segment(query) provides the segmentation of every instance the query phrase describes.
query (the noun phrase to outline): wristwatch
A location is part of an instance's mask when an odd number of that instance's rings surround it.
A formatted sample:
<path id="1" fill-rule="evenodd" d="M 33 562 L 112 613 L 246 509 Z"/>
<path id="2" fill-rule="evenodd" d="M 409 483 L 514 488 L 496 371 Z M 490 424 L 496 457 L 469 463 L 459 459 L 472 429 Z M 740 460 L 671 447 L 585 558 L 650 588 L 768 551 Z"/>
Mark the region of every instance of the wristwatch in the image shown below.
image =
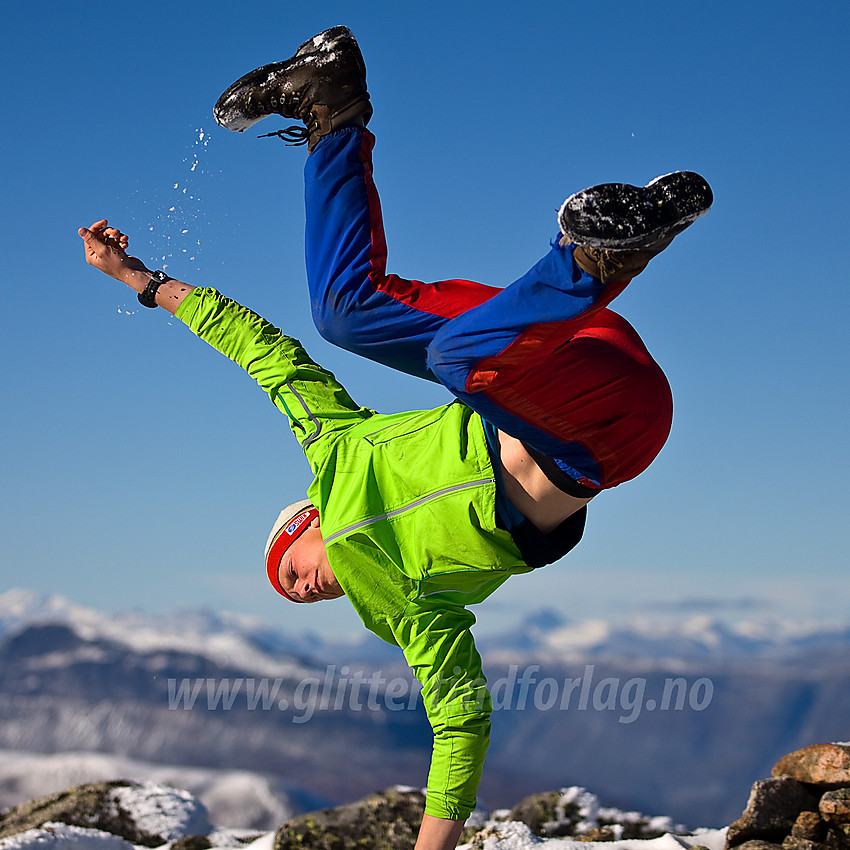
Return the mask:
<path id="1" fill-rule="evenodd" d="M 141 304 L 146 307 L 153 308 L 157 306 L 155 299 L 158 289 L 162 284 L 171 279 L 161 269 L 153 272 L 149 281 L 143 291 L 138 294 L 138 299 Z"/>

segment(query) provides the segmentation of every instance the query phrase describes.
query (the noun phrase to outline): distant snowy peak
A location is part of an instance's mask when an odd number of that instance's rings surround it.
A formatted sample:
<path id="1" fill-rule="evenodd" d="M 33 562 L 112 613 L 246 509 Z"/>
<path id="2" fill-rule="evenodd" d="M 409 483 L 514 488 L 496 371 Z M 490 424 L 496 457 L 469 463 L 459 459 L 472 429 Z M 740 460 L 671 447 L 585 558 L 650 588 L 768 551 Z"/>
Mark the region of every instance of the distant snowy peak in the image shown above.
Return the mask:
<path id="1" fill-rule="evenodd" d="M 519 658 L 534 652 L 540 659 L 568 661 L 593 658 L 618 659 L 651 659 L 659 661 L 780 657 L 819 648 L 850 647 L 850 625 L 830 626 L 761 618 L 728 623 L 710 615 L 695 615 L 685 618 L 667 618 L 636 615 L 617 620 L 593 619 L 570 622 L 549 611 L 541 611 L 526 619 L 513 633 L 481 640 L 481 647 L 484 652 L 504 659 Z"/>
<path id="2" fill-rule="evenodd" d="M 316 665 L 294 653 L 285 653 L 281 648 L 264 646 L 253 632 L 260 626 L 234 615 L 220 615 L 201 611 L 179 612 L 157 617 L 138 612 L 132 612 L 113 615 L 76 605 L 58 596 L 41 595 L 28 590 L 14 589 L 0 594 L 0 638 L 28 627 L 50 623 L 65 625 L 84 640 L 93 642 L 103 640 L 125 646 L 138 653 L 148 655 L 162 651 L 183 652 L 208 658 L 225 667 L 248 670 L 272 677 L 301 678 L 314 672 Z"/>
<path id="3" fill-rule="evenodd" d="M 760 617 L 728 621 L 706 613 L 684 617 L 634 615 L 616 619 L 589 619 L 572 622 L 555 610 L 543 609 L 530 615 L 513 631 L 479 638 L 479 648 L 487 658 L 510 662 L 528 660 L 571 662 L 579 660 L 628 660 L 658 662 L 785 658 L 806 652 L 850 649 L 850 624 L 833 626 Z M 356 639 L 334 641 L 311 635 L 291 635 L 243 615 L 205 610 L 178 611 L 156 616 L 139 612 L 107 614 L 74 604 L 62 598 L 16 589 L 0 594 L 0 637 L 30 625 L 49 623 L 65 624 L 87 641 L 102 639 L 130 647 L 140 653 L 149 654 L 169 650 L 202 655 L 230 668 L 248 669 L 270 676 L 303 676 L 323 664 L 335 662 L 342 655 L 353 662 L 374 663 L 394 657 L 398 652 L 365 631 Z"/>
<path id="4" fill-rule="evenodd" d="M 19 626 L 39 622 L 66 622 L 73 618 L 81 620 L 88 618 L 92 620 L 100 616 L 95 611 L 76 606 L 60 596 L 41 594 L 31 590 L 16 588 L 0 594 L 0 635 L 13 630 Z"/>

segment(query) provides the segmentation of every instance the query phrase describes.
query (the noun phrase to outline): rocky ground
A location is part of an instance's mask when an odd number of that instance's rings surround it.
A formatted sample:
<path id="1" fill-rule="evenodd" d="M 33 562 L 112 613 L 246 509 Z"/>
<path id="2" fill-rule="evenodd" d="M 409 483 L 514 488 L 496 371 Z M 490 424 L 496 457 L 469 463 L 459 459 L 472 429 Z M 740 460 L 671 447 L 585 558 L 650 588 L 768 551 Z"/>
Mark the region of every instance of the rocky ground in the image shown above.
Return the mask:
<path id="1" fill-rule="evenodd" d="M 468 850 L 524 850 L 537 847 L 576 848 L 592 843 L 623 850 L 674 850 L 680 848 L 723 850 L 850 850 L 850 745 L 826 744 L 812 746 L 785 756 L 775 766 L 770 777 L 756 782 L 742 816 L 726 830 L 706 830 L 690 833 L 663 817 L 652 818 L 602 806 L 596 796 L 576 787 L 529 796 L 510 809 L 472 815 L 461 839 Z M 27 850 L 38 847 L 132 850 L 151 847 L 166 850 L 205 850 L 210 847 L 273 850 L 404 850 L 412 848 L 424 808 L 424 796 L 420 790 L 399 787 L 380 792 L 351 804 L 293 817 L 272 833 L 215 829 L 201 803 L 188 792 L 161 785 L 120 780 L 86 784 L 28 802 L 0 814 L 0 850 Z"/>

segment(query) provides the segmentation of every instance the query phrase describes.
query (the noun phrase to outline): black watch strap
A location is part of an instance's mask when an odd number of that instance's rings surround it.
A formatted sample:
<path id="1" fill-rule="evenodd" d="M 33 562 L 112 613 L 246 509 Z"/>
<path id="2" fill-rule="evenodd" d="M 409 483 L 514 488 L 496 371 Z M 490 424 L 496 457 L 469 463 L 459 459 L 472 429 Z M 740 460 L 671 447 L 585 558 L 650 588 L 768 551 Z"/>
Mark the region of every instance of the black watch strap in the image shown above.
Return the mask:
<path id="1" fill-rule="evenodd" d="M 153 308 L 157 306 L 155 299 L 156 294 L 160 286 L 165 282 L 171 279 L 161 269 L 153 272 L 149 281 L 144 290 L 138 294 L 138 299 L 141 304 L 146 307 Z"/>

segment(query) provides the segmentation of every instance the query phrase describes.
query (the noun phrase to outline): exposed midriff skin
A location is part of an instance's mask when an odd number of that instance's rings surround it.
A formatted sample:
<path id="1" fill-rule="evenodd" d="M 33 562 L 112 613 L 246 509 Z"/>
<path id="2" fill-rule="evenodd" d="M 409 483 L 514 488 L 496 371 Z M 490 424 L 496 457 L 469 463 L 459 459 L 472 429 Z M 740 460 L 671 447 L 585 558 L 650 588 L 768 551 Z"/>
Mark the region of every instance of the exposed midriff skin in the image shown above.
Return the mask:
<path id="1" fill-rule="evenodd" d="M 543 533 L 550 533 L 567 518 L 589 502 L 590 498 L 578 498 L 563 492 L 552 483 L 538 466 L 518 439 L 499 431 L 501 469 L 505 493 L 514 506 Z"/>

